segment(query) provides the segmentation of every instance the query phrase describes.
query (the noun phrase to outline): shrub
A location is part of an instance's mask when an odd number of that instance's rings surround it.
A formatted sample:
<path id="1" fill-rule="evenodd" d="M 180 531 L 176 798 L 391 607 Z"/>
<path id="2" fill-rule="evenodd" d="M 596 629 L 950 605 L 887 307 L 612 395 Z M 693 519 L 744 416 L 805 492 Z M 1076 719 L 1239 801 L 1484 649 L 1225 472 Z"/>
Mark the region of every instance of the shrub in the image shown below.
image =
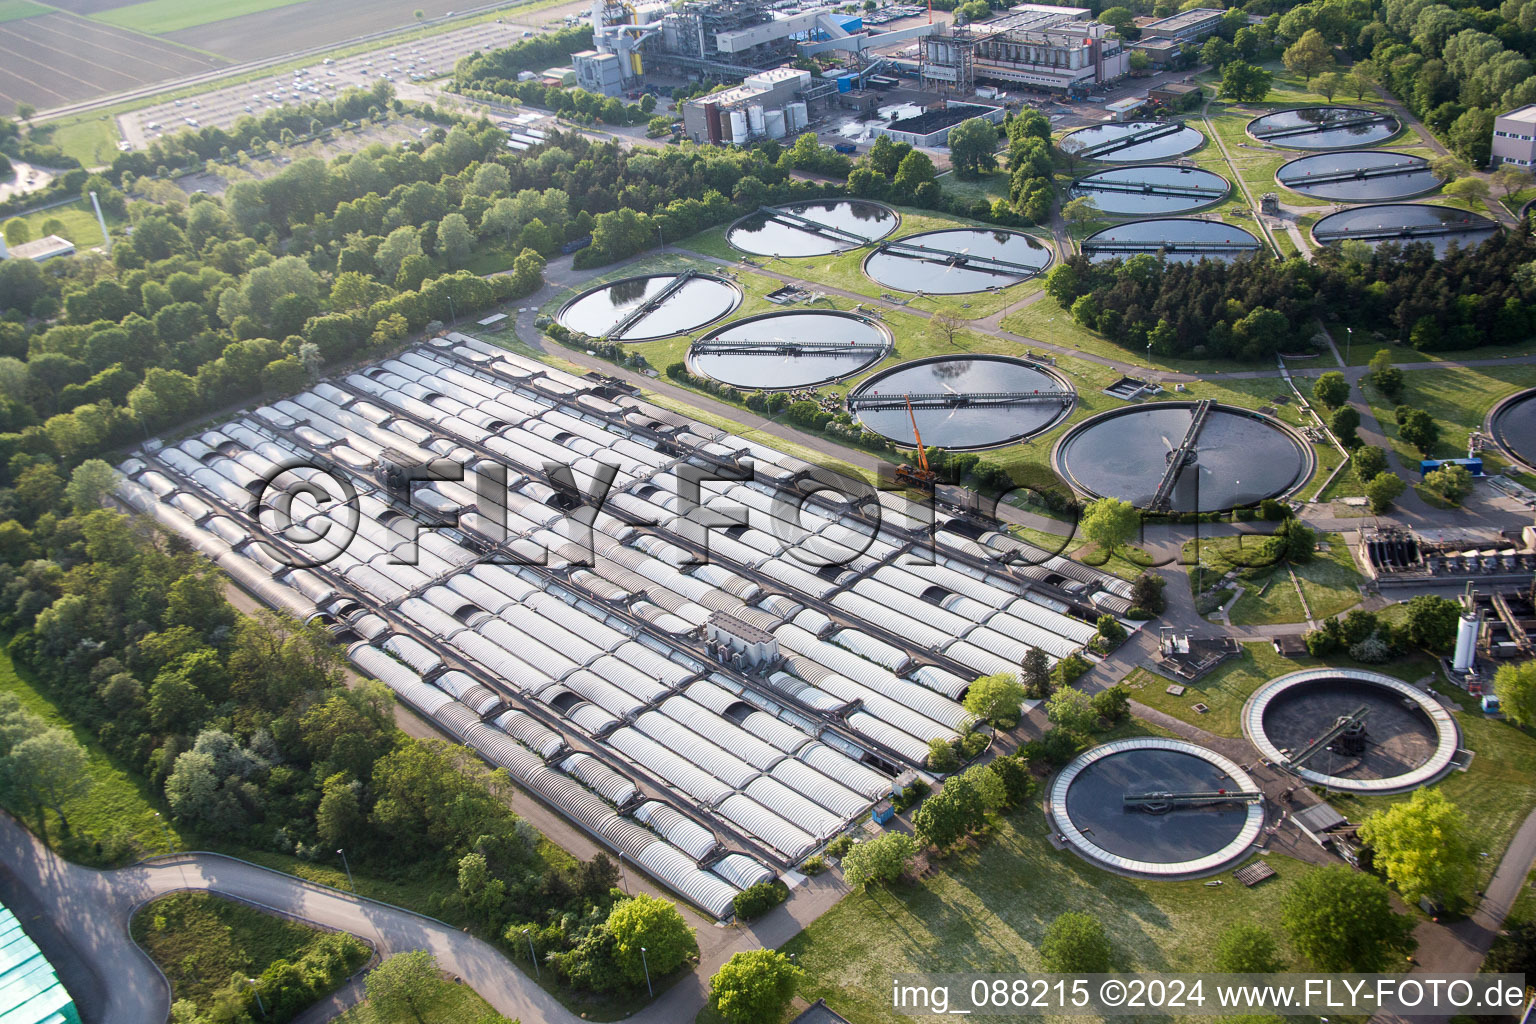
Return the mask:
<path id="1" fill-rule="evenodd" d="M 847 834 L 843 834 L 830 841 L 825 850 L 827 855 L 837 859 L 842 859 L 854 844 L 854 838 Z"/>
<path id="2" fill-rule="evenodd" d="M 942 773 L 952 771 L 959 766 L 960 760 L 950 742 L 941 738 L 930 739 L 928 746 L 929 752 L 927 759 L 927 765 L 931 770 Z"/>
<path id="3" fill-rule="evenodd" d="M 813 876 L 821 874 L 827 869 L 827 865 L 826 861 L 822 855 L 816 854 L 806 859 L 801 865 L 801 869 L 805 874 Z"/>
<path id="4" fill-rule="evenodd" d="M 737 916 L 744 920 L 753 920 L 762 916 L 787 899 L 788 889 L 783 883 L 776 880 L 756 884 L 737 894 L 733 900 L 733 908 Z"/>

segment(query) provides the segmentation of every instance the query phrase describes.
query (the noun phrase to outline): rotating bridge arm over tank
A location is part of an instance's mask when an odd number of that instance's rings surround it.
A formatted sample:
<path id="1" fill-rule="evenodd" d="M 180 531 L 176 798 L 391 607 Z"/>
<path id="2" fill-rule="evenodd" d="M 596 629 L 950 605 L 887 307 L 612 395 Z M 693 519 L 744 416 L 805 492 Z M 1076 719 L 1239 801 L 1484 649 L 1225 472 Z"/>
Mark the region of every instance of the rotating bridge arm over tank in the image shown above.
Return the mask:
<path id="1" fill-rule="evenodd" d="M 1132 132 L 1118 138 L 1074 150 L 1072 155 L 1085 159 L 1092 159 L 1139 144 L 1156 140 L 1183 130 L 1183 124 L 1176 122 L 1169 122 Z"/>
<path id="2" fill-rule="evenodd" d="M 1289 757 L 1283 766 L 1288 769 L 1299 768 L 1322 752 L 1339 737 L 1351 731 L 1362 732 L 1368 713 L 1368 706 L 1361 705 L 1348 715 L 1342 716 L 1325 732 L 1296 754 Z"/>
<path id="3" fill-rule="evenodd" d="M 1426 172 L 1429 167 L 1424 163 L 1417 160 L 1374 167 L 1362 167 L 1354 169 L 1309 174 L 1280 182 L 1288 187 L 1307 186 L 1418 174 Z"/>
<path id="4" fill-rule="evenodd" d="M 654 296 L 646 300 L 627 314 L 617 323 L 605 333 L 604 338 L 620 338 L 641 320 L 656 310 L 683 287 L 690 280 L 698 274 L 697 270 L 689 269 L 683 271 Z"/>
<path id="5" fill-rule="evenodd" d="M 1123 806 L 1129 810 L 1140 810 L 1148 813 L 1159 814 L 1181 807 L 1197 807 L 1224 804 L 1250 804 L 1263 802 L 1263 792 L 1239 790 L 1174 792 L 1168 791 L 1124 795 Z"/>
<path id="6" fill-rule="evenodd" d="M 897 241 L 881 243 L 879 251 L 890 251 L 901 255 L 949 265 L 963 265 L 996 272 L 1028 277 L 1036 273 L 1041 268 L 998 258 L 957 251 L 918 245 Z"/>
<path id="7" fill-rule="evenodd" d="M 1314 231 L 1314 236 L 1319 241 L 1364 240 L 1387 240 L 1406 237 L 1410 238 L 1454 235 L 1470 232 L 1496 229 L 1497 225 L 1489 220 L 1484 222 L 1468 221 L 1448 222 L 1438 224 L 1406 225 L 1387 227 Z"/>
<path id="8" fill-rule="evenodd" d="M 856 246 L 870 245 L 871 239 L 853 232 L 816 221 L 790 211 L 768 206 L 761 206 L 758 212 L 768 217 L 804 231 L 851 243 Z"/>
<path id="9" fill-rule="evenodd" d="M 888 345 L 883 340 L 866 342 L 856 341 L 839 342 L 833 341 L 778 341 L 766 342 L 732 341 L 720 339 L 712 339 L 696 342 L 692 348 L 693 354 L 763 354 L 784 355 L 835 356 L 851 353 L 860 354 L 883 353 Z"/>
<path id="10" fill-rule="evenodd" d="M 1298 126 L 1292 126 L 1251 132 L 1255 137 L 1264 140 L 1302 135 L 1395 122 L 1393 115 L 1377 114 L 1368 116 L 1355 117 Z"/>
<path id="11" fill-rule="evenodd" d="M 1170 503 L 1173 490 L 1186 465 L 1194 459 L 1196 442 L 1207 421 L 1214 402 L 1209 399 L 1201 399 L 1194 407 L 1191 422 L 1180 445 L 1169 453 L 1167 465 L 1149 507 L 1153 510 L 1164 510 Z"/>
<path id="12" fill-rule="evenodd" d="M 1075 392 L 1070 390 L 1049 389 L 1027 392 L 962 393 L 949 392 L 890 395 L 869 394 L 848 396 L 847 403 L 850 411 L 913 408 L 1001 407 L 1015 405 L 1053 403 L 1070 403 L 1075 397 Z"/>
<path id="13" fill-rule="evenodd" d="M 1209 199 L 1217 199 L 1224 196 L 1228 190 L 1200 186 L 1107 180 L 1094 181 L 1091 177 L 1075 181 L 1072 186 L 1076 191 L 1144 195 L 1153 195 Z"/>

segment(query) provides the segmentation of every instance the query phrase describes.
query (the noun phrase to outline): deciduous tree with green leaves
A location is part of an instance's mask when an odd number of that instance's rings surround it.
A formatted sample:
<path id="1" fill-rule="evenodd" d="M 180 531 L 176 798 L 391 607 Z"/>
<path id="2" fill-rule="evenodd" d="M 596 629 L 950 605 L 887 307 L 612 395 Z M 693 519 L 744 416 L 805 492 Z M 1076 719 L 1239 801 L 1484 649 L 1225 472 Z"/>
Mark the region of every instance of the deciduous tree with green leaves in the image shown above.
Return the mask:
<path id="1" fill-rule="evenodd" d="M 1140 527 L 1140 513 L 1128 502 L 1114 497 L 1106 497 L 1095 500 L 1087 506 L 1079 523 L 1079 530 L 1087 539 L 1094 543 L 1107 555 L 1136 536 Z"/>
<path id="2" fill-rule="evenodd" d="M 1098 714 L 1093 708 L 1091 698 L 1080 690 L 1067 686 L 1057 690 L 1046 700 L 1045 707 L 1049 720 L 1065 729 L 1075 733 L 1084 734 L 1091 732 L 1098 723 Z"/>
<path id="3" fill-rule="evenodd" d="M 1113 946 L 1101 922 L 1093 916 L 1078 912 L 1067 912 L 1058 916 L 1047 928 L 1040 945 L 1040 952 L 1047 971 L 1080 974 L 1109 972 L 1112 968 Z"/>
<path id="4" fill-rule="evenodd" d="M 423 1015 L 439 976 L 438 966 L 433 955 L 425 949 L 393 954 L 367 975 L 365 986 L 370 1004 L 379 1016 L 404 1016 L 407 1012 L 420 1024 L 428 1024 Z"/>
<path id="5" fill-rule="evenodd" d="M 672 902 L 639 892 L 634 897 L 615 903 L 607 919 L 607 928 L 615 940 L 617 960 L 626 979 L 633 985 L 645 984 L 647 968 L 652 979 L 670 974 L 698 951 L 694 933 Z"/>
<path id="6" fill-rule="evenodd" d="M 964 701 L 964 708 L 972 714 L 993 724 L 1009 728 L 1018 723 L 1021 705 L 1026 695 L 1023 687 L 1013 675 L 1005 673 L 979 677 L 969 688 Z"/>
<path id="7" fill-rule="evenodd" d="M 1239 922 L 1228 927 L 1219 937 L 1215 951 L 1213 965 L 1217 972 L 1243 974 L 1268 974 L 1282 972 L 1285 966 L 1279 954 L 1279 947 L 1273 929 L 1254 922 Z"/>
<path id="8" fill-rule="evenodd" d="M 875 884 L 887 884 L 899 878 L 915 856 L 916 848 L 913 838 L 904 832 L 887 832 L 874 839 L 853 845 L 842 859 L 841 866 L 845 881 L 856 892 Z"/>
<path id="9" fill-rule="evenodd" d="M 1327 408 L 1332 409 L 1342 406 L 1349 399 L 1350 387 L 1342 373 L 1334 371 L 1320 375 L 1312 385 L 1312 397 Z"/>
<path id="10" fill-rule="evenodd" d="M 711 998 L 723 1018 L 730 1024 L 777 1024 L 793 998 L 797 980 L 804 973 L 784 954 L 766 948 L 734 953 L 711 980 Z"/>
<path id="11" fill-rule="evenodd" d="M 1293 948 L 1321 971 L 1374 973 L 1384 970 L 1392 959 L 1413 949 L 1412 920 L 1392 910 L 1389 890 L 1378 880 L 1341 864 L 1312 870 L 1300 877 L 1281 901 L 1280 921 Z"/>
<path id="12" fill-rule="evenodd" d="M 1269 93 L 1272 81 L 1272 74 L 1263 68 L 1242 60 L 1228 62 L 1222 69 L 1218 96 L 1224 99 L 1230 99 L 1239 102 L 1261 102 Z"/>
<path id="13" fill-rule="evenodd" d="M 1370 815 L 1361 825 L 1360 836 L 1372 845 L 1376 865 L 1409 903 L 1417 903 L 1422 897 L 1431 896 L 1451 906 L 1460 906 L 1471 887 L 1475 870 L 1469 828 L 1464 814 L 1438 790 L 1419 789 L 1410 798 Z"/>
<path id="14" fill-rule="evenodd" d="M 1526 662 L 1518 665 L 1506 665 L 1499 668 L 1494 676 L 1494 689 L 1500 703 L 1500 710 L 1512 721 L 1524 727 L 1536 726 L 1536 662 Z"/>

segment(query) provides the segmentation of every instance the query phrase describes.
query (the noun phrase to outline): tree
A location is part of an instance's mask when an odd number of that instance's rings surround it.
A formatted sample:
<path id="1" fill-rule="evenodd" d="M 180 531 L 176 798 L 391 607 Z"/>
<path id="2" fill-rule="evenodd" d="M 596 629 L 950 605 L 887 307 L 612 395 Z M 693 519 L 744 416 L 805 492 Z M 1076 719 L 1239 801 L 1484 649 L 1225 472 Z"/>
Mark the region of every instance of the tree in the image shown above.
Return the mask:
<path id="1" fill-rule="evenodd" d="M 856 844 L 850 848 L 841 863 L 844 879 L 853 890 L 860 891 L 873 884 L 889 884 L 901 876 L 915 856 L 916 848 L 911 836 L 903 832 L 887 832 L 874 839 Z"/>
<path id="2" fill-rule="evenodd" d="M 1072 974 L 1107 973 L 1112 969 L 1113 947 L 1101 922 L 1092 916 L 1077 912 L 1066 912 L 1056 917 L 1046 930 L 1040 945 L 1040 954 L 1048 972 Z"/>
<path id="3" fill-rule="evenodd" d="M 924 800 L 913 815 L 912 824 L 918 842 L 925 846 L 934 846 L 942 851 L 952 846 L 965 836 L 976 822 L 969 809 L 954 797 L 954 793 L 947 782 L 945 788 Z"/>
<path id="4" fill-rule="evenodd" d="M 1046 701 L 1045 707 L 1049 720 L 1070 732 L 1085 734 L 1091 732 L 1097 724 L 1099 717 L 1093 706 L 1091 698 L 1080 690 L 1068 686 L 1057 689 Z"/>
<path id="5" fill-rule="evenodd" d="M 1322 374 L 1317 378 L 1312 388 L 1312 397 L 1326 407 L 1333 410 L 1347 402 L 1350 392 L 1350 386 L 1342 373 L 1334 371 Z"/>
<path id="6" fill-rule="evenodd" d="M 1329 428 L 1343 445 L 1347 448 L 1353 448 L 1360 442 L 1356 432 L 1360 422 L 1360 413 L 1350 405 L 1342 405 L 1335 409 L 1329 419 Z"/>
<path id="7" fill-rule="evenodd" d="M 1218 36 L 1211 36 L 1202 47 L 1199 59 L 1200 63 L 1207 64 L 1214 68 L 1219 69 L 1237 57 L 1237 53 L 1232 44 Z"/>
<path id="8" fill-rule="evenodd" d="M 1115 6 L 1104 9 L 1097 18 L 1101 23 L 1113 27 L 1122 38 L 1133 40 L 1137 37 L 1134 12 L 1125 6 Z"/>
<path id="9" fill-rule="evenodd" d="M 1513 665 L 1504 665 L 1497 670 L 1494 680 L 1494 689 L 1500 703 L 1500 710 L 1512 721 L 1524 727 L 1536 726 L 1536 661 Z"/>
<path id="10" fill-rule="evenodd" d="M 1132 73 L 1141 74 L 1149 70 L 1153 64 L 1150 57 L 1143 49 L 1131 50 L 1128 61 L 1129 69 Z"/>
<path id="11" fill-rule="evenodd" d="M 1368 498 L 1372 512 L 1380 514 L 1390 508 L 1392 504 L 1406 489 L 1405 483 L 1395 473 L 1381 472 L 1364 485 L 1365 496 Z"/>
<path id="12" fill-rule="evenodd" d="M 421 1024 L 428 1024 L 422 1013 L 427 1007 L 439 977 L 439 969 L 434 956 L 425 949 L 391 955 L 368 974 L 365 983 L 368 999 L 378 1017 L 402 1016 L 407 1011 Z"/>
<path id="13" fill-rule="evenodd" d="M 1351 466 L 1361 484 L 1366 484 L 1388 468 L 1386 452 L 1378 446 L 1362 446 L 1355 449 L 1351 455 Z"/>
<path id="14" fill-rule="evenodd" d="M 767 948 L 734 953 L 711 980 L 711 997 L 723 1018 L 731 1024 L 777 1024 L 793 998 L 797 981 L 803 972 L 784 954 Z"/>
<path id="15" fill-rule="evenodd" d="M 1424 486 L 1452 504 L 1460 505 L 1473 489 L 1473 477 L 1466 467 L 1456 464 L 1446 464 L 1427 473 L 1424 479 Z"/>
<path id="16" fill-rule="evenodd" d="M 1318 75 L 1317 90 L 1331 103 L 1336 93 L 1344 86 L 1345 76 L 1335 71 L 1328 71 Z"/>
<path id="17" fill-rule="evenodd" d="M 1476 166 L 1483 166 L 1487 164 L 1491 151 L 1492 134 L 1494 125 L 1494 112 L 1490 109 L 1475 107 L 1458 116 L 1446 133 L 1452 149 Z"/>
<path id="18" fill-rule="evenodd" d="M 1506 200 L 1518 192 L 1536 183 L 1536 179 L 1529 170 L 1512 164 L 1505 163 L 1492 172 L 1493 183 L 1501 190 Z"/>
<path id="19" fill-rule="evenodd" d="M 1405 802 L 1398 802 L 1367 817 L 1360 827 L 1360 836 L 1372 846 L 1375 865 L 1399 891 L 1405 900 L 1413 905 L 1426 896 L 1437 898 L 1451 905 L 1459 905 L 1474 880 L 1475 867 L 1468 825 L 1464 814 L 1438 790 L 1419 789 Z"/>
<path id="20" fill-rule="evenodd" d="M 1216 946 L 1213 967 L 1218 972 L 1240 974 L 1270 974 L 1282 972 L 1285 966 L 1279 955 L 1279 948 L 1272 929 L 1253 922 L 1239 922 L 1228 927 L 1219 938 Z"/>
<path id="21" fill-rule="evenodd" d="M 894 185 L 898 192 L 905 196 L 914 196 L 920 186 L 935 181 L 935 172 L 931 159 L 925 154 L 914 150 L 908 153 L 902 159 L 893 180 Z"/>
<path id="22" fill-rule="evenodd" d="M 1222 68 L 1218 95 L 1222 98 L 1229 99 L 1239 102 L 1262 102 L 1269 93 L 1272 81 L 1272 73 L 1246 61 L 1236 60 L 1228 63 Z"/>
<path id="23" fill-rule="evenodd" d="M 58 816 L 63 834 L 68 835 L 71 829 L 65 812 L 66 804 L 88 792 L 93 784 L 85 751 L 71 734 L 55 726 L 23 739 L 12 748 L 7 759 L 6 772 L 19 797 L 39 810 L 50 809 Z"/>
<path id="24" fill-rule="evenodd" d="M 1439 427 L 1432 415 L 1422 409 L 1412 409 L 1406 413 L 1405 417 L 1399 425 L 1399 438 L 1412 445 L 1427 457 L 1439 442 Z"/>
<path id="25" fill-rule="evenodd" d="M 1467 161 L 1460 157 L 1453 154 L 1445 154 L 1431 158 L 1429 162 L 1430 170 L 1438 177 L 1446 182 L 1454 181 L 1471 173 L 1471 168 Z"/>
<path id="26" fill-rule="evenodd" d="M 1304 76 L 1310 89 L 1312 78 L 1333 66 L 1334 60 L 1332 49 L 1320 32 L 1314 28 L 1308 28 L 1298 40 L 1283 52 L 1282 59 L 1287 69 Z"/>
<path id="27" fill-rule="evenodd" d="M 75 468 L 64 491 L 64 496 L 78 516 L 101 507 L 103 500 L 116 488 L 121 476 L 111 465 L 100 459 L 88 459 Z"/>
<path id="28" fill-rule="evenodd" d="M 648 970 L 652 979 L 665 976 L 677 969 L 698 950 L 695 936 L 673 902 L 640 893 L 614 904 L 607 919 L 607 928 L 615 940 L 617 960 L 621 971 L 631 985 L 645 984 Z"/>
<path id="29" fill-rule="evenodd" d="M 29 103 L 19 103 L 16 108 L 16 115 L 18 119 L 24 122 L 30 122 L 36 111 L 35 106 Z"/>
<path id="30" fill-rule="evenodd" d="M 1313 560 L 1316 547 L 1316 530 L 1295 518 L 1286 518 L 1276 530 L 1274 535 L 1284 543 L 1280 553 L 1285 560 L 1293 564 L 1304 564 Z"/>
<path id="31" fill-rule="evenodd" d="M 438 226 L 437 237 L 437 248 L 450 267 L 460 267 L 468 257 L 473 247 L 474 237 L 463 214 L 455 211 L 444 216 Z"/>
<path id="32" fill-rule="evenodd" d="M 1346 866 L 1334 865 L 1304 873 L 1281 901 L 1280 921 L 1294 949 L 1321 971 L 1373 973 L 1383 971 L 1394 954 L 1403 954 L 1413 948 L 1411 920 L 1392 911 L 1389 892 L 1381 882 Z"/>
<path id="33" fill-rule="evenodd" d="M 957 176 L 963 180 L 973 180 L 996 169 L 995 149 L 997 145 L 998 133 L 992 123 L 982 118 L 971 118 L 950 129 L 948 139 L 952 165 Z"/>
<path id="34" fill-rule="evenodd" d="M 3 234 L 6 244 L 13 247 L 31 241 L 31 231 L 27 222 L 18 218 L 13 218 L 5 223 L 3 227 Z"/>
<path id="35" fill-rule="evenodd" d="M 1069 224 L 1080 225 L 1094 220 L 1101 215 L 1101 211 L 1090 196 L 1080 196 L 1067 202 L 1062 208 L 1062 216 Z"/>
<path id="36" fill-rule="evenodd" d="M 1044 699 L 1051 694 L 1051 666 L 1047 655 L 1037 647 L 1031 647 L 1026 653 L 1021 664 L 1020 680 L 1029 699 Z"/>
<path id="37" fill-rule="evenodd" d="M 1079 529 L 1086 538 L 1095 544 L 1106 557 L 1116 549 L 1136 536 L 1140 527 L 1140 515 L 1133 505 L 1121 499 L 1107 497 L 1098 499 L 1087 506 L 1079 524 Z"/>
<path id="38" fill-rule="evenodd" d="M 1486 204 L 1490 197 L 1491 192 L 1489 184 L 1481 178 L 1475 177 L 1464 177 L 1451 182 L 1444 186 L 1443 191 L 1446 194 L 1469 203 L 1481 203 Z"/>
<path id="39" fill-rule="evenodd" d="M 970 687 L 964 700 L 964 707 L 970 713 L 995 725 L 1010 728 L 1018 722 L 1021 704 L 1025 698 L 1025 689 L 1012 674 L 1001 673 L 978 678 Z"/>

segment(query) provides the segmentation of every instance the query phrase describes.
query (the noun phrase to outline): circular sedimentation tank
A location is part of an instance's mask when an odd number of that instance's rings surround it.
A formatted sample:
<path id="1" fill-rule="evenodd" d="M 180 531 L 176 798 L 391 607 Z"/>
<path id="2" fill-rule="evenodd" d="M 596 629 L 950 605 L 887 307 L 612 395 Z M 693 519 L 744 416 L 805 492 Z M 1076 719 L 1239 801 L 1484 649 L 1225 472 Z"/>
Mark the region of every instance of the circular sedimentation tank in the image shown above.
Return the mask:
<path id="1" fill-rule="evenodd" d="M 1425 243 L 1432 245 L 1437 255 L 1443 255 L 1453 243 L 1464 248 L 1478 245 L 1499 230 L 1498 223 L 1488 218 L 1455 208 L 1426 204 L 1377 204 L 1346 209 L 1319 219 L 1312 227 L 1313 239 L 1324 246 L 1354 239 L 1373 245 L 1387 243 L 1403 245 Z"/>
<path id="2" fill-rule="evenodd" d="M 896 241 L 883 243 L 865 259 L 864 270 L 871 279 L 884 286 L 901 291 L 934 294 L 962 294 L 1010 286 L 1032 277 L 1049 265 L 1052 255 L 1049 246 L 1022 232 L 991 229 L 956 229 L 908 235 Z"/>
<path id="3" fill-rule="evenodd" d="M 1259 250 L 1261 246 L 1257 238 L 1245 229 L 1217 221 L 1194 218 L 1155 218 L 1124 223 L 1102 230 L 1084 240 L 1081 246 L 1082 252 L 1095 262 L 1127 258 L 1144 253 L 1162 257 L 1175 262 L 1195 262 L 1202 259 L 1226 261 L 1243 257 Z"/>
<path id="4" fill-rule="evenodd" d="M 735 321 L 694 342 L 687 355 L 688 366 L 697 373 L 742 389 L 778 390 L 819 385 L 847 377 L 877 363 L 891 352 L 892 340 L 889 330 L 873 320 L 850 313 L 830 311 L 772 312 Z"/>
<path id="5" fill-rule="evenodd" d="M 1428 192 L 1439 186 L 1441 179 L 1430 169 L 1428 160 L 1422 157 L 1389 151 L 1346 150 L 1300 157 L 1281 166 L 1276 173 L 1277 182 L 1288 189 L 1310 197 L 1352 203 L 1406 198 Z"/>
<path id="6" fill-rule="evenodd" d="M 1192 446 L 1184 445 L 1204 403 L 1172 401 L 1116 409 L 1085 420 L 1062 437 L 1052 455 L 1058 472 L 1090 497 L 1116 497 L 1142 508 L 1152 508 L 1161 490 L 1166 497 L 1161 506 L 1172 512 L 1208 512 L 1253 505 L 1267 498 L 1278 498 L 1300 487 L 1312 473 L 1315 461 L 1310 444 L 1279 421 L 1249 410 L 1212 404 L 1204 408 Z M 1174 456 L 1183 451 L 1183 462 L 1176 473 L 1170 473 Z"/>
<path id="7" fill-rule="evenodd" d="M 1417 687 L 1381 673 L 1355 669 L 1325 668 L 1295 672 L 1269 681 L 1250 696 L 1243 710 L 1243 732 L 1263 756 L 1309 784 L 1356 793 L 1398 793 L 1436 781 L 1450 770 L 1461 739 L 1453 717 L 1437 700 Z"/>
<path id="8" fill-rule="evenodd" d="M 972 355 L 935 357 L 903 363 L 870 377 L 848 395 L 849 410 L 863 426 L 909 448 L 914 445 L 912 421 L 915 417 L 924 445 L 956 450 L 994 447 L 1047 430 L 1067 415 L 1076 397 L 1071 385 L 1053 371 L 1038 364 L 1004 356 Z M 908 414 L 907 399 L 912 401 L 912 413 Z"/>
<path id="9" fill-rule="evenodd" d="M 1071 198 L 1087 197 L 1102 212 L 1109 215 L 1146 217 L 1184 213 L 1221 201 L 1230 192 L 1230 183 L 1220 175 L 1201 169 L 1162 164 L 1108 169 L 1079 179 L 1071 187 Z"/>
<path id="10" fill-rule="evenodd" d="M 592 336 L 630 342 L 651 340 L 696 330 L 725 316 L 738 306 L 742 298 L 740 290 L 732 281 L 710 275 L 659 274 L 630 277 L 587 290 L 566 303 L 556 315 L 556 321 L 568 329 Z M 612 333 L 616 327 L 622 327 L 616 335 Z"/>
<path id="11" fill-rule="evenodd" d="M 1188 741 L 1151 737 L 1116 740 L 1090 750 L 1067 765 L 1052 782 L 1048 796 L 1048 812 L 1055 830 L 1077 853 L 1110 870 L 1138 876 L 1193 877 L 1221 870 L 1247 854 L 1260 837 L 1265 819 L 1263 800 L 1257 785 L 1236 762 Z"/>
<path id="12" fill-rule="evenodd" d="M 1153 122 L 1103 124 L 1075 130 L 1063 138 L 1060 148 L 1065 152 L 1087 159 L 1111 163 L 1133 163 L 1166 160 L 1192 151 L 1200 146 L 1205 137 L 1198 129 L 1176 122 Z"/>
<path id="13" fill-rule="evenodd" d="M 1511 396 L 1499 402 L 1489 413 L 1485 430 L 1510 456 L 1528 467 L 1536 467 L 1536 389 L 1530 389 Z"/>
<path id="14" fill-rule="evenodd" d="M 855 249 L 882 239 L 896 229 L 900 219 L 896 212 L 878 203 L 862 200 L 819 200 L 788 204 L 750 214 L 735 222 L 727 232 L 727 241 L 735 248 L 754 255 L 789 257 L 819 256 Z"/>
<path id="15" fill-rule="evenodd" d="M 1247 125 L 1247 133 L 1257 140 L 1281 147 L 1297 149 L 1341 149 L 1378 144 L 1395 136 L 1401 128 L 1399 120 L 1393 115 L 1363 108 L 1340 106 L 1313 106 L 1280 111 L 1253 118 Z"/>

